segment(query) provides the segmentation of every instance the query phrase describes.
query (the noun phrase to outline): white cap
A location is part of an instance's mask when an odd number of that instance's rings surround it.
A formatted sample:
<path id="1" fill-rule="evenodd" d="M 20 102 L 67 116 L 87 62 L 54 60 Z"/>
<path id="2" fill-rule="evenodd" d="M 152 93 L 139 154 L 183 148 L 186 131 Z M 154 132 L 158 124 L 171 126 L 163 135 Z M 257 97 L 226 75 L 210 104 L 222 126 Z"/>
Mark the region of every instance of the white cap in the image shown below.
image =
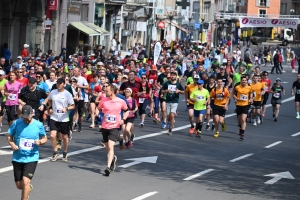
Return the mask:
<path id="1" fill-rule="evenodd" d="M 30 46 L 28 44 L 24 44 L 24 48 L 28 48 Z"/>
<path id="2" fill-rule="evenodd" d="M 17 59 L 22 59 L 22 56 L 18 56 Z"/>
<path id="3" fill-rule="evenodd" d="M 0 75 L 5 75 L 5 72 L 2 70 L 0 70 Z"/>
<path id="4" fill-rule="evenodd" d="M 119 69 L 123 70 L 125 68 L 122 66 L 118 66 Z"/>
<path id="5" fill-rule="evenodd" d="M 193 78 L 195 79 L 199 79 L 200 78 L 198 74 L 195 74 Z"/>
<path id="6" fill-rule="evenodd" d="M 132 95 L 132 89 L 130 88 L 126 88 L 126 90 L 129 90 Z"/>
<path id="7" fill-rule="evenodd" d="M 104 65 L 103 62 L 97 62 L 97 65 L 103 66 Z"/>
<path id="8" fill-rule="evenodd" d="M 227 59 L 224 58 L 223 61 L 223 63 L 227 63 Z"/>

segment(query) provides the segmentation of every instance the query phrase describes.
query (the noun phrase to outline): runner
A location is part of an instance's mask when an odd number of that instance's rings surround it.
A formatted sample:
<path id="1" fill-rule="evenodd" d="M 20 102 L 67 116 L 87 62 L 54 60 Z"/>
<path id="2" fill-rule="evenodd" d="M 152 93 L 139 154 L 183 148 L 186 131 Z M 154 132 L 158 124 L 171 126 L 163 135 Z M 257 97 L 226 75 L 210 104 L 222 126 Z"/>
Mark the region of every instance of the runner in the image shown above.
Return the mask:
<path id="1" fill-rule="evenodd" d="M 4 86 L 7 81 L 7 79 L 5 79 L 4 74 L 5 76 L 5 72 L 2 70 L 0 70 L 0 89 L 1 95 L 0 93 L 0 98 L 2 98 L 2 102 L 0 106 L 1 106 L 0 109 L 0 133 L 2 130 L 2 124 L 3 116 L 5 112 L 5 110 L 6 96 L 4 94 Z"/>
<path id="2" fill-rule="evenodd" d="M 268 72 L 264 71 L 262 74 L 263 78 L 262 76 L 262 82 L 265 83 L 265 92 L 263 96 L 262 107 L 262 114 L 261 114 L 264 118 L 266 110 L 266 104 L 269 97 L 269 95 L 271 87 L 271 81 L 268 76 Z"/>
<path id="3" fill-rule="evenodd" d="M 193 83 L 186 86 L 185 93 L 185 98 L 188 109 L 188 113 L 189 119 L 191 125 L 190 132 L 188 133 L 193 134 L 194 130 L 194 103 L 195 102 L 191 101 L 190 96 L 194 90 L 198 90 L 198 83 L 197 83 L 200 78 L 199 79 L 199 75 L 196 74 L 192 77 L 194 78 Z"/>
<path id="4" fill-rule="evenodd" d="M 259 75 L 254 75 L 253 77 L 253 81 L 250 86 L 253 93 L 253 104 L 254 108 L 252 109 L 252 113 L 253 125 L 256 126 L 261 123 L 261 118 L 260 118 L 261 113 L 262 97 L 264 95 L 266 86 L 265 85 L 265 84 L 258 81 L 259 79 Z"/>
<path id="5" fill-rule="evenodd" d="M 110 100 L 102 102 L 102 100 L 99 104 L 98 108 L 103 112 L 104 116 L 102 123 L 102 133 L 107 153 L 107 167 L 105 170 L 105 174 L 108 176 L 116 167 L 117 156 L 114 155 L 114 148 L 115 142 L 116 142 L 119 135 L 119 129 L 124 123 L 124 121 L 126 121 L 129 114 L 128 106 L 126 105 L 125 101 L 117 97 L 116 98 L 117 91 L 117 87 L 113 85 L 110 85 L 105 89 L 106 97 L 110 98 Z M 120 114 L 122 110 L 125 111 L 122 120 Z"/>
<path id="6" fill-rule="evenodd" d="M 89 106 L 90 108 L 90 112 L 92 124 L 91 123 L 90 128 L 95 128 L 95 118 L 98 114 L 96 107 L 96 101 L 95 103 L 96 98 L 101 91 L 102 90 L 98 80 L 99 80 L 97 74 L 93 74 L 92 76 L 93 78 L 93 82 L 90 83 L 90 92 L 89 90 L 90 96 L 90 102 Z"/>
<path id="7" fill-rule="evenodd" d="M 31 181 L 35 173 L 35 172 L 39 158 L 39 146 L 45 144 L 47 141 L 45 130 L 42 123 L 32 118 L 33 109 L 28 105 L 22 107 L 21 118 L 16 120 L 10 127 L 8 130 L 8 135 L 7 139 L 9 144 L 14 152 L 12 157 L 12 161 L 14 173 L 14 178 L 16 186 L 19 190 L 22 190 L 22 194 L 21 199 L 25 200 L 29 199 L 29 195 L 33 188 Z"/>
<path id="8" fill-rule="evenodd" d="M 240 129 L 239 131 L 240 139 L 241 140 L 245 139 L 244 138 L 245 131 L 246 127 L 246 121 L 249 108 L 249 103 L 252 103 L 253 101 L 253 94 L 251 88 L 248 84 L 247 79 L 245 76 L 242 76 L 240 85 L 237 85 L 234 90 L 234 97 L 236 104 L 236 112 L 238 117 L 238 121 Z"/>
<path id="9" fill-rule="evenodd" d="M 150 83 L 147 80 L 146 74 L 143 74 L 141 77 L 142 91 L 139 95 L 139 107 L 138 105 L 140 120 L 141 118 L 140 126 L 143 127 L 144 125 L 145 118 L 146 114 L 146 110 L 149 103 L 149 99 L 152 95 L 152 91 Z M 150 113 L 152 113 L 151 110 Z"/>
<path id="10" fill-rule="evenodd" d="M 217 82 L 217 87 L 214 88 L 210 93 L 210 98 L 213 102 L 213 116 L 215 127 L 216 132 L 214 135 L 215 139 L 219 137 L 219 125 L 220 123 L 222 127 L 222 131 L 226 131 L 226 125 L 224 120 L 226 111 L 227 110 L 230 97 L 230 94 L 228 90 L 223 86 L 223 81 L 222 79 L 218 79 Z"/>
<path id="11" fill-rule="evenodd" d="M 273 110 L 273 114 L 274 122 L 277 122 L 280 107 L 282 98 L 282 94 L 285 95 L 285 91 L 282 85 L 281 84 L 281 79 L 277 77 L 276 82 L 271 88 L 270 94 L 271 92 L 272 94 L 271 102 Z"/>
<path id="12" fill-rule="evenodd" d="M 209 123 L 211 115 L 213 116 L 214 102 L 214 98 L 210 98 L 210 105 L 207 105 L 206 112 L 206 114 L 207 124 L 205 129 L 208 130 L 210 130 L 210 121 Z M 209 79 L 209 84 L 208 82 L 205 86 L 204 84 L 204 88 L 208 90 L 209 93 L 211 93 L 211 92 L 217 85 L 215 81 L 215 77 L 213 76 L 212 75 Z M 211 130 L 213 131 L 215 130 L 215 126 L 214 119 L 212 123 Z"/>
<path id="13" fill-rule="evenodd" d="M 297 80 L 294 82 L 292 87 L 291 94 L 293 97 L 295 94 L 295 104 L 296 116 L 297 114 L 296 118 L 299 119 L 300 119 L 299 110 L 300 94 L 300 74 L 297 75 Z M 294 93 L 294 89 L 296 86 L 296 94 Z"/>
<path id="14" fill-rule="evenodd" d="M 16 81 L 17 76 L 16 72 L 10 72 L 10 81 L 6 82 L 4 86 L 4 94 L 6 97 L 6 104 L 5 102 L 7 117 L 9 127 L 13 122 L 17 116 L 18 102 L 18 95 L 21 89 L 22 89 L 22 85 L 21 83 Z"/>
<path id="15" fill-rule="evenodd" d="M 62 134 L 63 136 L 63 142 L 64 148 L 62 161 L 67 161 L 67 153 L 69 140 L 68 135 L 70 131 L 70 123 L 68 111 L 71 110 L 75 109 L 74 102 L 72 95 L 68 91 L 64 89 L 65 85 L 65 79 L 61 78 L 57 80 L 57 89 L 52 90 L 49 95 L 47 99 L 48 99 L 48 105 L 49 103 L 48 112 L 49 114 L 51 119 L 50 126 L 50 134 L 52 146 L 54 151 L 51 160 L 53 162 L 55 162 L 59 156 L 57 145 L 56 137 L 58 132 Z"/>
<path id="16" fill-rule="evenodd" d="M 177 73 L 175 72 L 171 72 L 171 80 L 163 84 L 162 89 L 162 93 L 163 95 L 166 94 L 166 112 L 169 125 L 170 124 L 169 128 L 168 135 L 172 135 L 172 130 L 174 126 L 174 117 L 177 111 L 178 104 L 179 98 L 179 94 L 184 94 L 184 90 L 181 84 L 177 80 Z"/>
<path id="17" fill-rule="evenodd" d="M 209 93 L 207 89 L 203 88 L 204 82 L 203 80 L 199 80 L 196 82 L 198 86 L 198 90 L 193 90 L 193 91 L 190 95 L 190 99 L 193 103 L 194 101 L 194 116 L 196 119 L 196 137 L 200 137 L 201 139 L 201 134 L 203 123 L 203 115 L 205 115 L 206 111 L 206 105 L 209 105 L 210 103 Z"/>

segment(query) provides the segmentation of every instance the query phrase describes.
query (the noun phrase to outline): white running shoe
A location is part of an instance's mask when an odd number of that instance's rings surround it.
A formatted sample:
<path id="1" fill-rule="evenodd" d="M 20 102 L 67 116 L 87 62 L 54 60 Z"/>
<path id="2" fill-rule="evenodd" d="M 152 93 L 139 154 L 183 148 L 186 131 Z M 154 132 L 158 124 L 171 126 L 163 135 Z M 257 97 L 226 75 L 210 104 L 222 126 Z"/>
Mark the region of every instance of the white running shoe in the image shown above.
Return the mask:
<path id="1" fill-rule="evenodd" d="M 252 124 L 255 126 L 257 126 L 257 123 L 255 122 Z"/>
<path id="2" fill-rule="evenodd" d="M 257 120 L 258 125 L 259 124 L 261 124 L 261 121 L 259 117 Z"/>

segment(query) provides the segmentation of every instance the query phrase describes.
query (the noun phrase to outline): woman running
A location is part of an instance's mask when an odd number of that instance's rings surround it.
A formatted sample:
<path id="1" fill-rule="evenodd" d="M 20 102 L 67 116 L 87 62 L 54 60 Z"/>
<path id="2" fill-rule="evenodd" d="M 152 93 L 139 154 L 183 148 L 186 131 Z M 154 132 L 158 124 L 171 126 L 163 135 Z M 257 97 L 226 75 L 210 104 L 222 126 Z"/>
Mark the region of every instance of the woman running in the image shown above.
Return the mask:
<path id="1" fill-rule="evenodd" d="M 139 105 L 138 110 L 139 108 L 139 114 L 141 119 L 140 126 L 144 126 L 144 122 L 146 113 L 146 109 L 149 103 L 149 97 L 153 96 L 152 95 L 152 92 L 150 84 L 147 80 L 147 78 L 145 74 L 143 74 L 141 78 L 142 78 L 141 84 L 142 84 L 143 91 L 139 93 L 138 92 L 139 100 Z"/>
<path id="2" fill-rule="evenodd" d="M 90 112 L 92 124 L 91 123 L 90 128 L 94 128 L 95 126 L 95 117 L 97 116 L 98 112 L 98 110 L 96 108 L 96 103 L 95 101 L 98 95 L 101 91 L 101 87 L 99 83 L 98 76 L 99 75 L 95 74 L 93 76 L 94 82 L 91 82 L 90 85 L 90 92 L 89 90 L 90 96 L 90 102 L 89 106 L 90 108 Z"/>

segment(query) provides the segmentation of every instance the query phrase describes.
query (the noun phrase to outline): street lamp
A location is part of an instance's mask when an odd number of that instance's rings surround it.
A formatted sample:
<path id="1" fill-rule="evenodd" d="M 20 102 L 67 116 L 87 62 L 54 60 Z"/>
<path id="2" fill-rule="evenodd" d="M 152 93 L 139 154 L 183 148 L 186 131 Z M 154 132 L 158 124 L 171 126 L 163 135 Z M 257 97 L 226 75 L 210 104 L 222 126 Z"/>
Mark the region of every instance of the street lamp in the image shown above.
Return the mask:
<path id="1" fill-rule="evenodd" d="M 290 13 L 292 16 L 295 12 L 295 10 L 294 9 L 290 9 Z"/>

